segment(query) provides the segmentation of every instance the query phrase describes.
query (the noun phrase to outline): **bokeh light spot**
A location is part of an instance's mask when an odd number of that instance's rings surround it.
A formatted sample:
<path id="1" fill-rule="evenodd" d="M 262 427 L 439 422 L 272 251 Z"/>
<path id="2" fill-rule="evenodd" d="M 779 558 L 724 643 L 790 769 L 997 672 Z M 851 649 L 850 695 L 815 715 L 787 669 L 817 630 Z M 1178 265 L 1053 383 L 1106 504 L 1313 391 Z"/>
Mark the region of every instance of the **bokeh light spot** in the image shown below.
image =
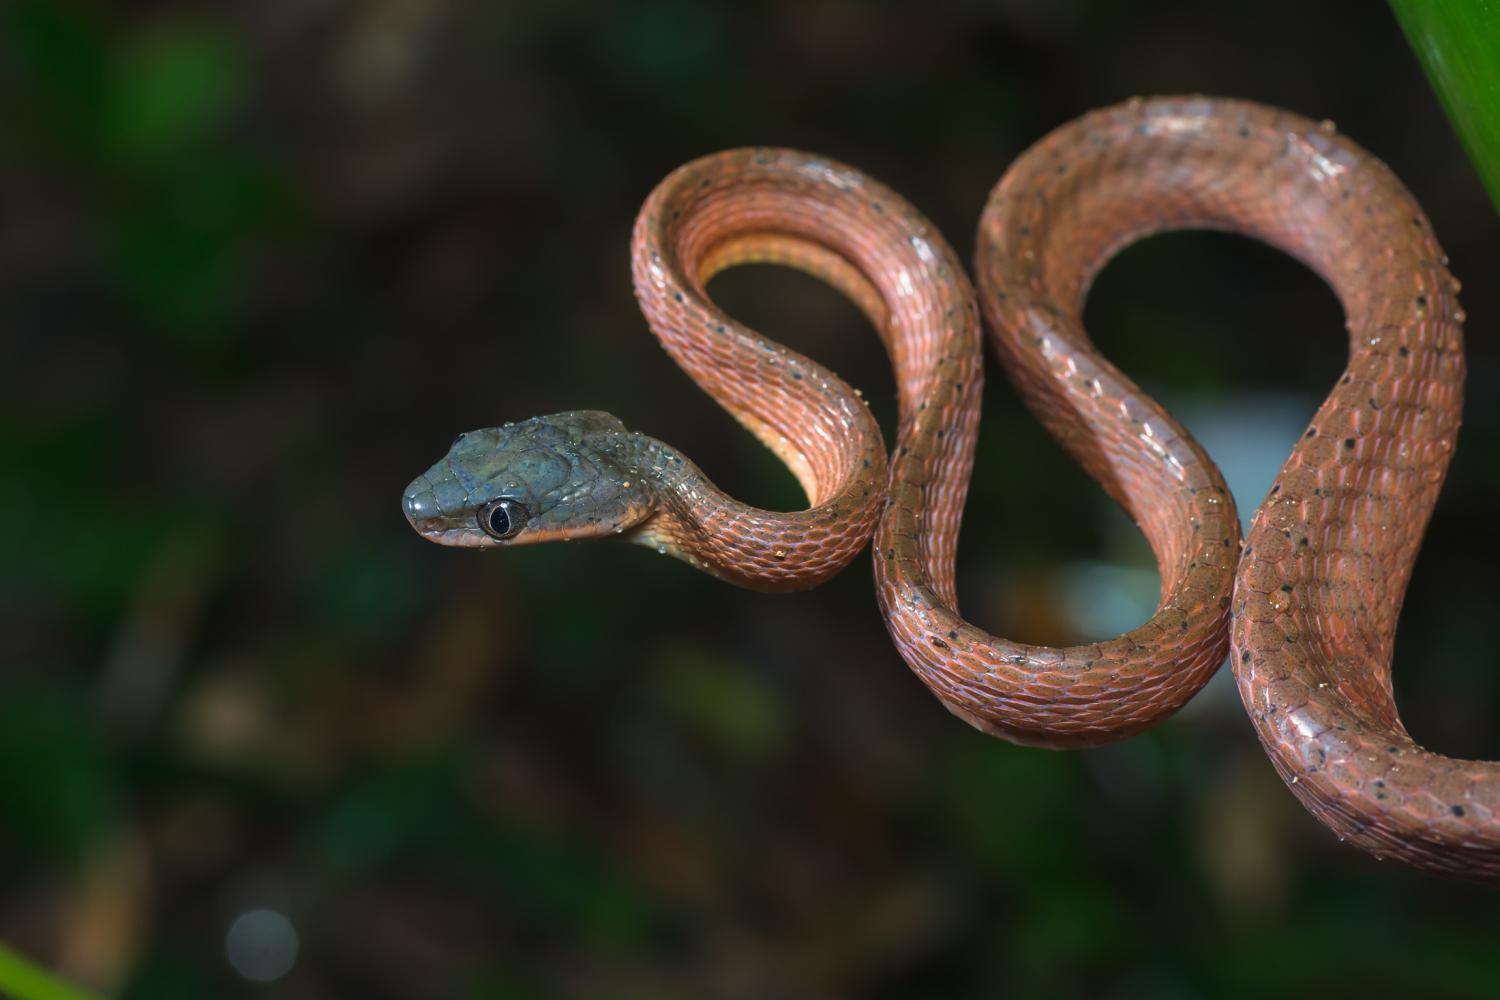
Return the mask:
<path id="1" fill-rule="evenodd" d="M 288 918 L 273 910 L 262 908 L 241 913 L 231 924 L 226 935 L 226 957 L 231 966 L 244 978 L 258 982 L 273 982 L 288 973 L 295 965 L 300 943 L 296 930 Z"/>

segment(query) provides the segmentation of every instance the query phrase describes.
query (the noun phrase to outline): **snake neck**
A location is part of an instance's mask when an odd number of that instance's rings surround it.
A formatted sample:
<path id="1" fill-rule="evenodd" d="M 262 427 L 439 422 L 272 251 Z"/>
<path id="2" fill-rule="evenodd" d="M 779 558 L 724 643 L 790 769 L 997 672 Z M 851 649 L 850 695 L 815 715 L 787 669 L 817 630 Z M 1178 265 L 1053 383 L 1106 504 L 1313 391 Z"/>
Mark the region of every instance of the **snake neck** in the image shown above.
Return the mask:
<path id="1" fill-rule="evenodd" d="M 774 592 L 810 589 L 835 575 L 847 560 L 831 557 L 821 540 L 850 533 L 868 533 L 868 526 L 850 519 L 837 502 L 802 511 L 780 512 L 765 510 L 740 502 L 722 491 L 693 461 L 671 445 L 638 432 L 627 432 L 599 442 L 600 450 L 616 462 L 628 482 L 642 490 L 652 513 L 621 538 L 677 559 L 718 578 L 749 589 Z"/>
<path id="2" fill-rule="evenodd" d="M 623 486 L 642 489 L 652 513 L 635 529 L 624 536 L 626 541 L 653 549 L 716 575 L 726 572 L 717 560 L 707 559 L 708 550 L 699 540 L 708 536 L 706 524 L 721 507 L 736 503 L 720 491 L 692 461 L 671 445 L 639 432 L 610 435 L 609 441 L 601 442 L 601 450 L 618 464 L 624 475 Z"/>

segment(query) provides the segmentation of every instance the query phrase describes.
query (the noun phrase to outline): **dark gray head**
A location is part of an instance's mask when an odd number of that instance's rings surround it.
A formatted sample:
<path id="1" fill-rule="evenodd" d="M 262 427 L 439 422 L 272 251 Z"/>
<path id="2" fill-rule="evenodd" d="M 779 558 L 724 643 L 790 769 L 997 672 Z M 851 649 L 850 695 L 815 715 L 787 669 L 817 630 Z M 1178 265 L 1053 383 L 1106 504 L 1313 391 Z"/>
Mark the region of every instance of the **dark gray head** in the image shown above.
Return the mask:
<path id="1" fill-rule="evenodd" d="M 629 433 L 617 418 L 599 411 L 572 411 L 465 433 L 453 442 L 446 457 L 406 488 L 402 508 L 413 527 L 427 539 L 450 546 L 478 547 L 597 537 L 620 533 L 641 524 L 654 513 L 651 494 L 645 482 L 622 464 Z"/>

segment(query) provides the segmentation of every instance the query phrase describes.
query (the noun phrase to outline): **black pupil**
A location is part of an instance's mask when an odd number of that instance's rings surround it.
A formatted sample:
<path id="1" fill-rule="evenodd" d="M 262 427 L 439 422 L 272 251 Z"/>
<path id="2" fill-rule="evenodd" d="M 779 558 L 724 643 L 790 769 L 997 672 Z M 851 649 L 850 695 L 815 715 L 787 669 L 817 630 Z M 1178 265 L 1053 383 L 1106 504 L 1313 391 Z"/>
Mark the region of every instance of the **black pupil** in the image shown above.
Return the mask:
<path id="1" fill-rule="evenodd" d="M 502 536 L 508 533 L 511 527 L 511 521 L 507 504 L 496 504 L 489 513 L 489 526 L 492 533 L 498 536 Z"/>

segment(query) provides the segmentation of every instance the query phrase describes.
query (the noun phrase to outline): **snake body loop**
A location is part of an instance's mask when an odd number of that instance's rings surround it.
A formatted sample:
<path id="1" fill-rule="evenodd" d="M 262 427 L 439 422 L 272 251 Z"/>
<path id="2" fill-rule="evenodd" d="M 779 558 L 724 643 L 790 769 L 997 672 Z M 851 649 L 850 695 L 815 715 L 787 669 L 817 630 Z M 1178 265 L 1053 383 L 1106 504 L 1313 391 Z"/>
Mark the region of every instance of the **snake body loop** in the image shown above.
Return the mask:
<path id="1" fill-rule="evenodd" d="M 675 171 L 649 196 L 633 231 L 633 271 L 637 296 L 653 331 L 682 368 L 792 469 L 812 506 L 790 514 L 759 510 L 730 499 L 675 450 L 594 412 L 560 414 L 467 436 L 406 492 L 407 515 L 424 535 L 446 544 L 478 546 L 619 533 L 742 585 L 776 591 L 816 585 L 849 563 L 873 533 L 876 589 L 888 629 L 904 659 L 952 713 L 1015 743 L 1077 747 L 1123 738 L 1167 717 L 1204 685 L 1229 650 L 1242 696 L 1265 749 L 1300 801 L 1344 839 L 1421 868 L 1500 881 L 1500 764 L 1455 761 L 1418 748 L 1402 729 L 1390 691 L 1391 652 L 1397 612 L 1458 431 L 1463 364 L 1457 288 L 1424 215 L 1388 168 L 1327 125 L 1247 102 L 1191 97 L 1138 100 L 1092 113 L 1054 131 L 1015 161 L 991 195 L 980 224 L 975 272 L 993 343 L 1010 378 L 1049 431 L 1141 526 L 1161 570 L 1161 602 L 1148 623 L 1114 640 L 1058 649 L 1008 642 L 964 621 L 955 606 L 954 556 L 976 438 L 982 378 L 978 305 L 960 264 L 934 227 L 894 192 L 847 166 L 791 150 L 743 149 L 702 158 Z M 1153 232 L 1212 227 L 1255 237 L 1299 258 L 1331 284 L 1348 314 L 1350 362 L 1258 509 L 1242 551 L 1235 508 L 1217 468 L 1185 429 L 1096 351 L 1080 321 L 1092 278 L 1120 248 Z M 828 370 L 737 323 L 712 304 L 704 285 L 717 270 L 754 260 L 787 264 L 823 278 L 856 302 L 879 332 L 896 372 L 900 423 L 890 460 L 863 399 Z M 526 524 L 511 538 L 487 537 L 472 526 L 473 513 L 503 500 Z"/>
<path id="2" fill-rule="evenodd" d="M 1389 685 L 1396 614 L 1458 429 L 1463 370 L 1457 289 L 1424 215 L 1388 168 L 1327 125 L 1246 102 L 1186 98 L 1136 101 L 1090 114 L 1053 132 L 1016 161 L 993 192 L 980 224 L 975 272 L 993 342 L 1012 381 L 1052 434 L 1136 519 L 1157 554 L 1163 598 L 1151 621 L 1117 640 L 1071 649 L 1032 648 L 1000 639 L 962 621 L 953 597 L 953 557 L 973 443 L 980 380 L 967 289 L 947 250 L 916 213 L 853 171 L 778 153 L 797 175 L 816 182 L 807 196 L 839 204 L 838 224 L 799 229 L 797 234 L 847 258 L 879 290 L 891 317 L 884 334 L 900 385 L 900 424 L 886 504 L 874 536 L 877 589 L 888 627 L 903 657 L 950 710 L 988 731 L 1018 742 L 1077 746 L 1126 736 L 1166 717 L 1197 690 L 1222 660 L 1233 573 L 1233 668 L 1256 729 L 1275 766 L 1301 801 L 1336 833 L 1371 851 L 1422 867 L 1491 879 L 1500 877 L 1500 773 L 1495 764 L 1453 761 L 1418 748 L 1400 725 Z M 1350 362 L 1256 514 L 1242 559 L 1232 501 L 1217 470 L 1187 432 L 1094 349 L 1079 318 L 1091 279 L 1118 249 L 1151 233 L 1184 228 L 1219 228 L 1260 239 L 1302 260 L 1331 284 L 1349 316 Z M 727 401 L 721 368 L 695 366 L 675 344 L 713 309 L 696 285 L 688 314 L 663 323 L 659 287 L 637 271 L 638 292 L 658 334 L 691 373 L 737 415 L 746 403 Z M 681 200 L 700 170 L 717 174 L 740 153 L 676 174 L 653 195 L 636 236 L 638 250 L 652 247 L 652 218 L 692 209 Z M 886 272 L 872 255 L 848 252 L 856 237 L 928 247 L 940 266 L 934 274 L 909 260 Z M 760 215 L 751 228 L 774 232 L 778 220 Z"/>
<path id="3" fill-rule="evenodd" d="M 1324 123 L 1245 102 L 1191 98 L 1139 101 L 1089 114 L 1044 138 L 1012 166 L 991 197 L 980 227 L 978 283 L 999 352 L 1031 406 L 1092 472 L 1096 446 L 1122 430 L 1099 426 L 1077 440 L 1069 435 L 1079 413 L 1093 413 L 1085 380 L 1095 357 L 1075 318 L 1091 278 L 1117 249 L 1149 233 L 1182 228 L 1217 228 L 1252 236 L 1297 257 L 1327 280 L 1346 311 L 1350 350 L 1347 367 L 1294 449 L 1254 517 L 1235 576 L 1231 663 L 1250 718 L 1276 769 L 1303 804 L 1336 833 L 1375 854 L 1422 868 L 1491 881 L 1500 879 L 1500 764 L 1452 760 L 1417 747 L 1401 725 L 1391 693 L 1391 666 L 1396 620 L 1421 540 L 1445 474 L 1459 424 L 1464 370 L 1458 285 L 1416 201 L 1382 163 Z M 1165 530 L 1186 534 L 1190 522 L 1172 513 Z"/>
<path id="4" fill-rule="evenodd" d="M 973 458 L 982 383 L 978 310 L 971 287 L 950 248 L 918 212 L 893 192 L 851 168 L 792 151 L 750 149 L 703 158 L 675 171 L 648 197 L 634 232 L 636 294 L 654 332 L 683 369 L 796 471 L 814 507 L 801 515 L 760 512 L 717 493 L 687 517 L 673 517 L 648 531 L 648 539 L 739 582 L 771 589 L 816 583 L 831 567 L 825 535 L 833 523 L 869 524 L 878 512 L 874 558 L 878 594 L 888 629 L 905 660 L 950 710 L 979 728 L 1017 742 L 1055 746 L 1093 745 L 1143 730 L 1182 706 L 1222 662 L 1238 530 L 1232 503 L 1216 467 L 1166 413 L 1100 360 L 1087 369 L 1096 389 L 1092 414 L 1067 414 L 1053 430 L 1074 443 L 1092 439 L 1092 427 L 1114 427 L 1123 408 L 1140 422 L 1102 444 L 1108 457 L 1087 466 L 1139 519 L 1156 549 L 1164 580 L 1162 604 L 1149 623 L 1117 640 L 1061 650 L 1010 642 L 967 623 L 955 608 L 954 567 L 959 525 Z M 777 260 L 826 278 L 851 296 L 877 324 L 897 375 L 899 426 L 882 509 L 879 484 L 861 473 L 878 448 L 879 433 L 862 402 L 828 371 L 733 322 L 710 302 L 703 284 L 717 268 L 750 260 Z M 740 555 L 722 551 L 726 536 L 763 552 L 752 580 Z M 834 570 L 853 557 L 862 539 L 850 531 Z M 1191 517 L 1195 529 L 1184 536 L 1172 526 Z M 791 527 L 786 518 L 805 515 L 811 523 Z"/>

